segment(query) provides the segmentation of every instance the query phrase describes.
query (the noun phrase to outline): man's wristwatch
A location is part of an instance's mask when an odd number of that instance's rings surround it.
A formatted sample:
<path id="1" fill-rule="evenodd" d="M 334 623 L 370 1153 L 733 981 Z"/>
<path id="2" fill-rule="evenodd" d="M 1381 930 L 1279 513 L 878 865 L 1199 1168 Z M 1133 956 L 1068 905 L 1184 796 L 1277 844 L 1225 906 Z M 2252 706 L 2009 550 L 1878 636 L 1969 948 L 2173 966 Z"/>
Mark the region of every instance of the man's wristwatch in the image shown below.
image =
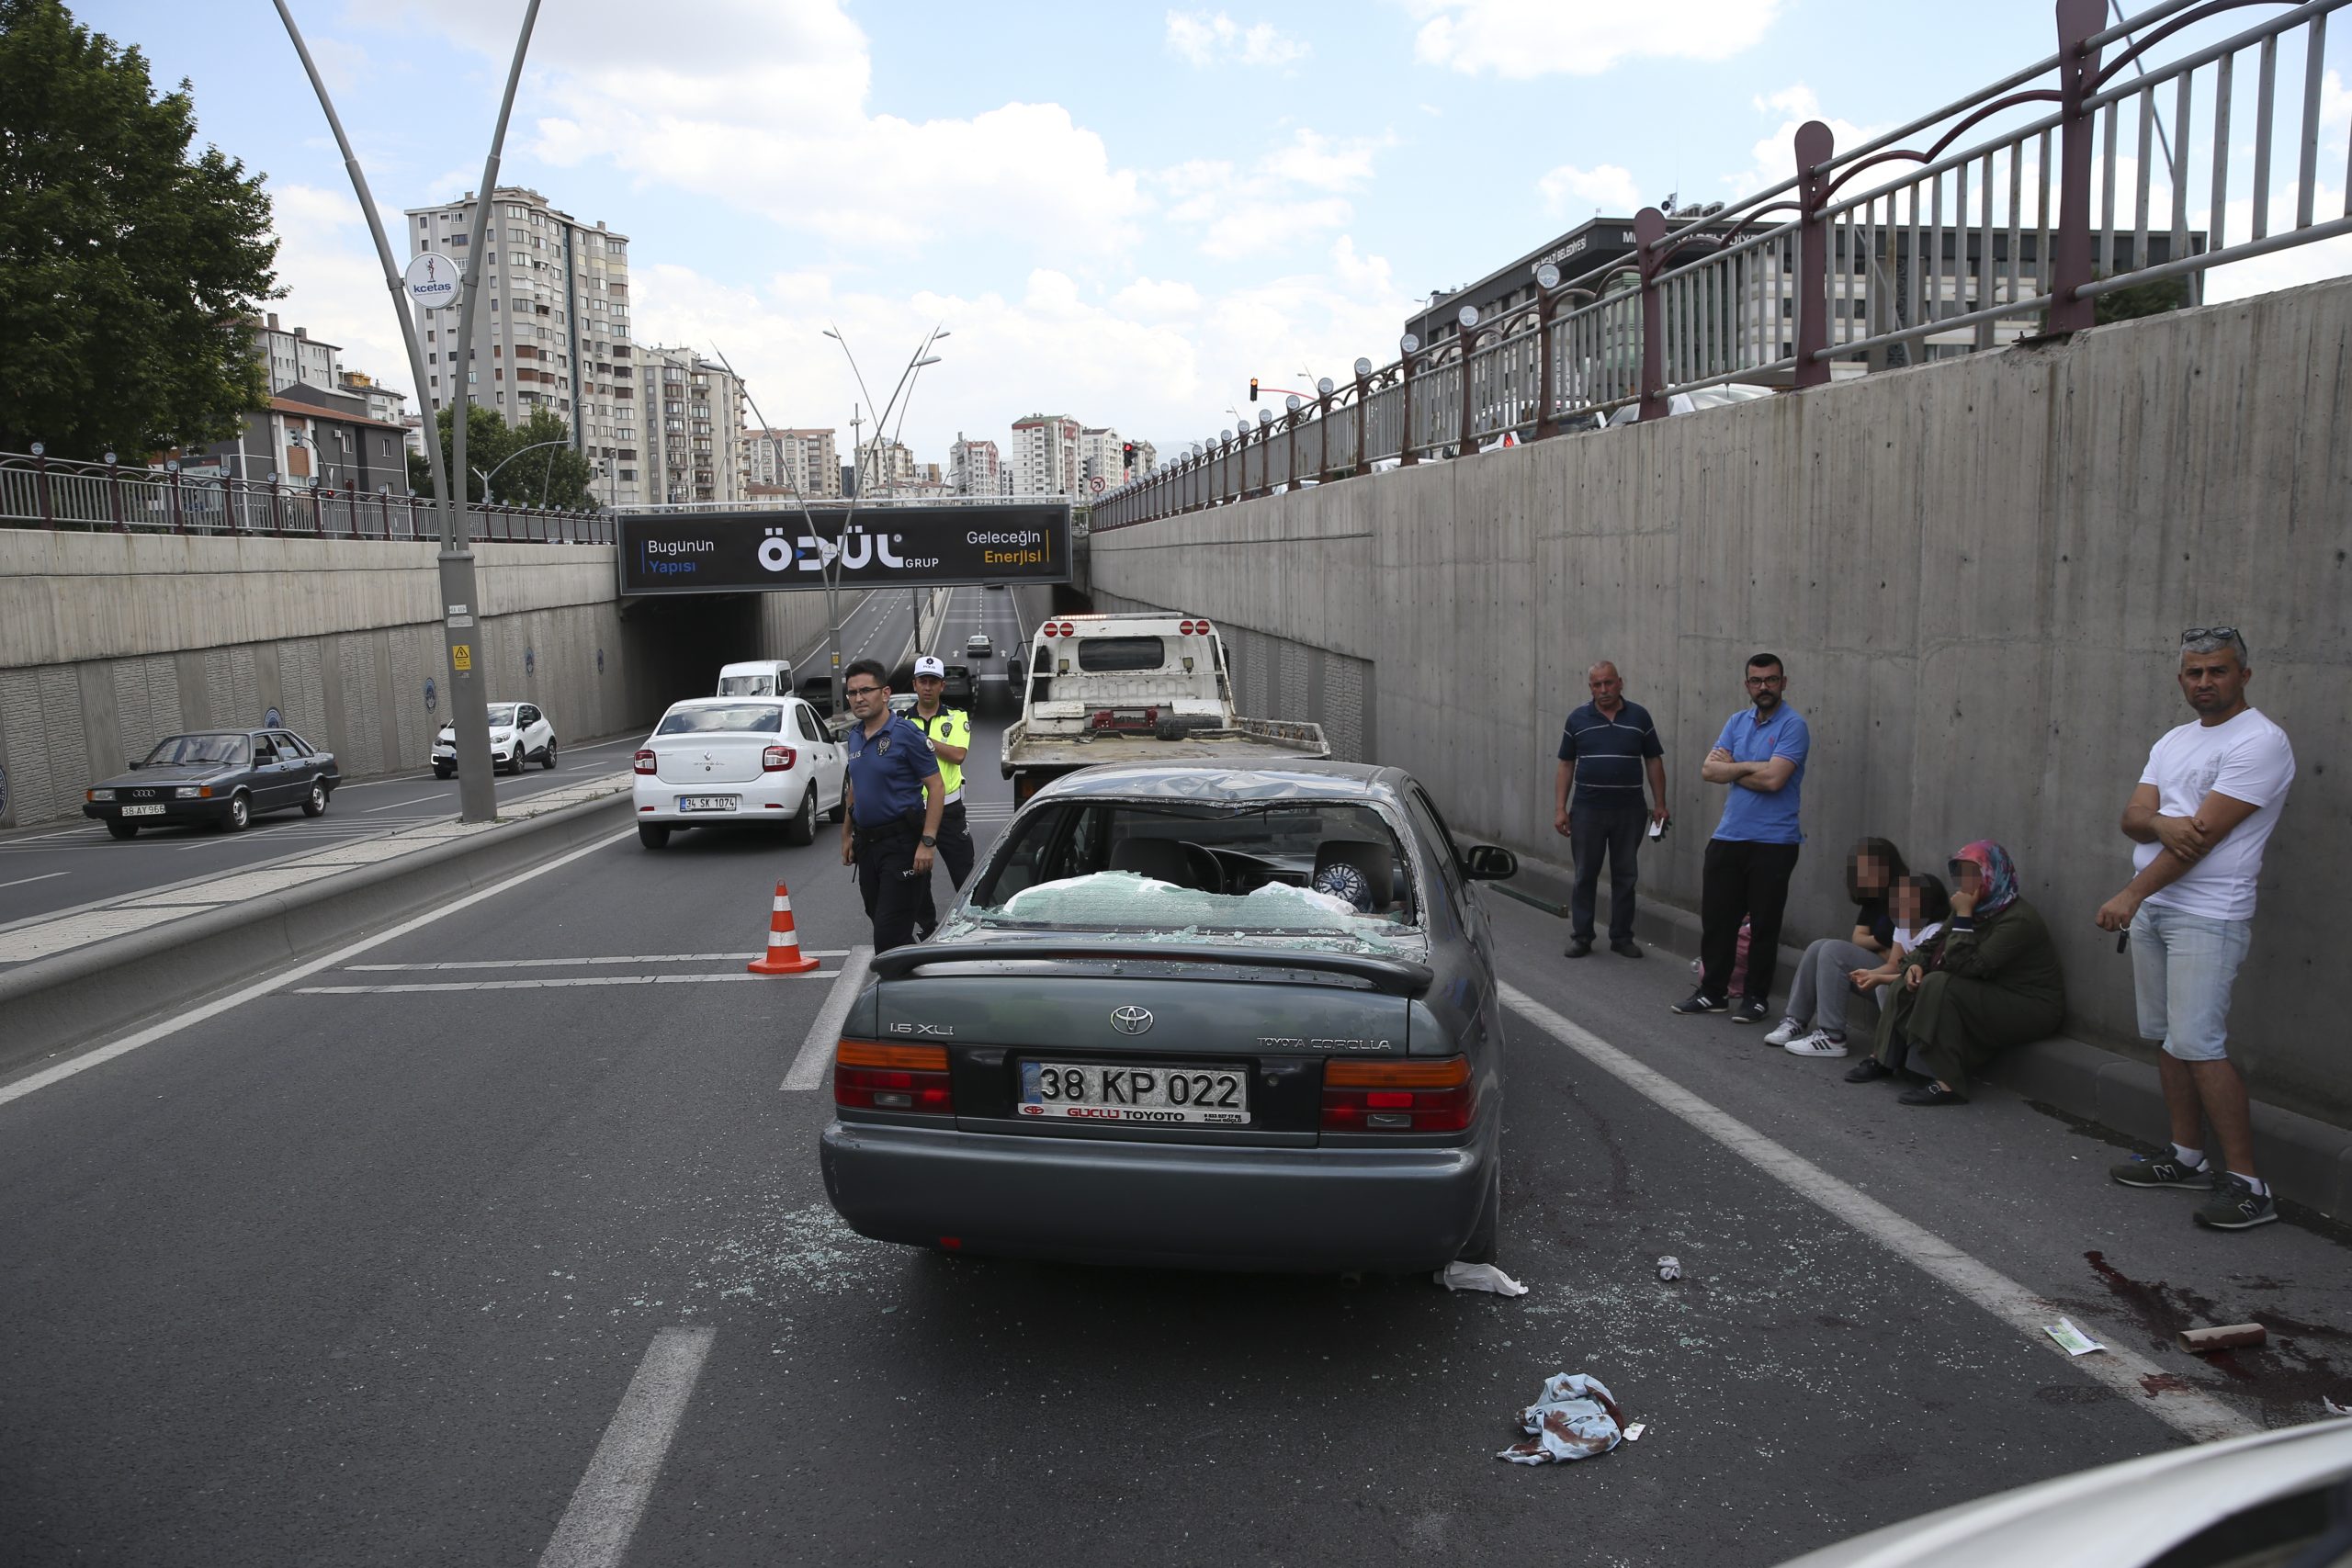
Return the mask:
<path id="1" fill-rule="evenodd" d="M 922 847 L 935 847 L 937 842 L 935 835 L 923 834 L 919 836 L 919 841 Z"/>

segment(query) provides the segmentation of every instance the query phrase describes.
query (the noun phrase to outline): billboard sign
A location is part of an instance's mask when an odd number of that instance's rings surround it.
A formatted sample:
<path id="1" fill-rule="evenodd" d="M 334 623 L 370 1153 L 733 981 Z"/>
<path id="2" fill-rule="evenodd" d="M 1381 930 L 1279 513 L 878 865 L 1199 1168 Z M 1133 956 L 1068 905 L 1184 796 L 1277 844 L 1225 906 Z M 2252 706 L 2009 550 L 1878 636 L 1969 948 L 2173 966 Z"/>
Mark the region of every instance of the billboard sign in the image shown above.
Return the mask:
<path id="1" fill-rule="evenodd" d="M 788 511 L 619 513 L 620 591 L 624 596 L 778 591 L 825 587 L 830 559 L 840 553 L 839 582 L 856 587 L 913 587 L 988 582 L 1061 583 L 1070 581 L 1071 511 L 1066 502 L 1030 505 L 956 505 L 876 508 L 823 507 Z"/>

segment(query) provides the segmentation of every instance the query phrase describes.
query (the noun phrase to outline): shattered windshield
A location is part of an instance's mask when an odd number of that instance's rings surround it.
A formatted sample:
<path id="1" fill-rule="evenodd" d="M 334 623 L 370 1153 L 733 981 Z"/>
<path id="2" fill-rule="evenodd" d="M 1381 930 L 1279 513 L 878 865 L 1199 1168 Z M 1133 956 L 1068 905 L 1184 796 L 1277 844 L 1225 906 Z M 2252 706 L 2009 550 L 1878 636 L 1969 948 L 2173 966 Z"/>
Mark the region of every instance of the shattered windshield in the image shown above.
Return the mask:
<path id="1" fill-rule="evenodd" d="M 1106 930 L 1178 936 L 1219 932 L 1345 937 L 1375 942 L 1417 924 L 1409 868 L 1396 834 L 1379 813 L 1364 804 L 1295 802 L 1220 807 L 1199 803 L 1073 801 L 1024 817 L 976 886 L 965 916 L 983 927 Z"/>

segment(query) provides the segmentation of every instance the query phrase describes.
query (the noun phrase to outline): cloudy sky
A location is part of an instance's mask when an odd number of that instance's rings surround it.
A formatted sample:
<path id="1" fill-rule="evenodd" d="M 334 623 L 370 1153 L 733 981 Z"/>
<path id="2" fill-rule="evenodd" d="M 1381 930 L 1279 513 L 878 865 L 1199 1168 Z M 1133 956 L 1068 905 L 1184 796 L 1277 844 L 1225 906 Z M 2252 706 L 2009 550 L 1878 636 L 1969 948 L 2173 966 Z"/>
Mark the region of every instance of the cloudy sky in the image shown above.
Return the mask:
<path id="1" fill-rule="evenodd" d="M 1013 418 L 1063 412 L 1173 447 L 1230 423 L 1252 374 L 1269 388 L 1302 387 L 1363 355 L 1385 362 L 1417 297 L 1469 282 L 1589 216 L 1657 201 L 1729 198 L 1786 177 L 1794 126 L 1822 117 L 1847 146 L 2035 61 L 2052 50 L 2051 0 L 1979 0 L 1965 15 L 1920 0 L 1358 0 L 1211 6 L 823 0 L 545 0 L 504 159 L 503 182 L 530 186 L 578 218 L 629 234 L 637 339 L 724 349 L 770 423 L 845 427 L 859 393 L 824 326 L 836 323 L 883 397 L 925 331 L 950 331 L 909 405 L 903 433 L 921 460 L 938 460 L 957 431 L 1005 440 Z M 191 80 L 204 137 L 269 177 L 281 236 L 282 319 L 343 345 L 345 365 L 407 387 L 395 321 L 347 179 L 272 6 L 261 0 L 81 0 L 82 22 L 146 51 L 160 81 Z M 477 184 L 522 0 L 291 0 L 386 211 L 456 197 Z M 2352 270 L 2348 240 L 2240 265 L 2213 298 Z M 2322 164 L 2341 210 L 2352 28 L 2331 39 Z"/>

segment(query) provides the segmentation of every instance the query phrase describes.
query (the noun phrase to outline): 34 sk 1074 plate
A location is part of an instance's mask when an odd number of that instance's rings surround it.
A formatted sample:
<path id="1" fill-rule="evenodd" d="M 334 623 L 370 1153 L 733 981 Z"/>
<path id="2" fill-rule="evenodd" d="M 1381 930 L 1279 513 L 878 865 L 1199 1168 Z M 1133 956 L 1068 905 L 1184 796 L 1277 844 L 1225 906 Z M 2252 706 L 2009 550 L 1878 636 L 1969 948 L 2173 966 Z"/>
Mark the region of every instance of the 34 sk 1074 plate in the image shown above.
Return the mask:
<path id="1" fill-rule="evenodd" d="M 1019 1111 L 1023 1116 L 1124 1123 L 1249 1125 L 1248 1071 L 1242 1068 L 1186 1066 L 1173 1064 L 1123 1066 L 1022 1061 Z"/>
<path id="2" fill-rule="evenodd" d="M 703 796 L 680 796 L 678 802 L 678 809 L 683 812 L 706 811 L 731 811 L 737 808 L 738 797 L 730 795 L 707 795 Z"/>

